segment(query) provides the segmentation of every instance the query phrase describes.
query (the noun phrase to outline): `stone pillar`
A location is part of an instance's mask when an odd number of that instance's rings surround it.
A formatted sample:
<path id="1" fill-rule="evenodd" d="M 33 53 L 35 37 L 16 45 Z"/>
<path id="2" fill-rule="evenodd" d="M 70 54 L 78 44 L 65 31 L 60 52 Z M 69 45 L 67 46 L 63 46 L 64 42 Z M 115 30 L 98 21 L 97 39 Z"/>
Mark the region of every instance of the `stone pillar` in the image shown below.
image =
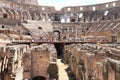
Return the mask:
<path id="1" fill-rule="evenodd" d="M 67 28 L 67 39 L 71 38 L 69 36 L 69 28 Z"/>

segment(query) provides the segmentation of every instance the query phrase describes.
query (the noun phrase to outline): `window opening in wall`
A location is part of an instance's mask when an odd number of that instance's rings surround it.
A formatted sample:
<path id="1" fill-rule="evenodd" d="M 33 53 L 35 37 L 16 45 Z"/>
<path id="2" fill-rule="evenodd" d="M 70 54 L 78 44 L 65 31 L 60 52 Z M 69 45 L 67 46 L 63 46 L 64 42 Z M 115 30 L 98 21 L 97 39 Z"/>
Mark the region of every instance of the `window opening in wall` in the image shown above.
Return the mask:
<path id="1" fill-rule="evenodd" d="M 29 31 L 27 35 L 31 35 Z"/>
<path id="2" fill-rule="evenodd" d="M 46 14 L 44 13 L 42 13 L 42 17 L 46 17 Z"/>
<path id="3" fill-rule="evenodd" d="M 111 42 L 117 42 L 117 37 L 115 36 L 111 36 Z"/>
<path id="4" fill-rule="evenodd" d="M 7 18 L 7 14 L 5 12 L 3 15 L 3 18 Z"/>
<path id="5" fill-rule="evenodd" d="M 55 15 L 54 18 L 55 21 L 59 21 L 59 16 Z"/>
<path id="6" fill-rule="evenodd" d="M 4 2 L 3 5 L 4 6 L 7 4 Z"/>
<path id="7" fill-rule="evenodd" d="M 45 21 L 45 19 L 42 20 Z"/>
<path id="8" fill-rule="evenodd" d="M 68 24 L 70 21 L 69 17 L 67 20 Z"/>
<path id="9" fill-rule="evenodd" d="M 37 28 L 41 30 L 42 28 L 43 27 L 39 27 Z"/>
<path id="10" fill-rule="evenodd" d="M 80 7 L 80 10 L 83 10 L 83 7 Z"/>
<path id="11" fill-rule="evenodd" d="M 54 31 L 54 38 L 56 38 L 56 40 L 60 40 L 60 32 L 58 31 Z"/>
<path id="12" fill-rule="evenodd" d="M 106 7 L 109 7 L 109 4 L 106 4 Z"/>
<path id="13" fill-rule="evenodd" d="M 93 5 L 93 11 L 97 10 L 96 9 L 95 5 L 94 7 Z"/>
<path id="14" fill-rule="evenodd" d="M 105 11 L 104 16 L 106 16 L 109 12 L 110 11 Z"/>
<path id="15" fill-rule="evenodd" d="M 32 20 L 34 20 L 34 17 L 32 17 Z"/>
<path id="16" fill-rule="evenodd" d="M 42 10 L 45 10 L 44 6 L 43 8 L 42 6 Z"/>
<path id="17" fill-rule="evenodd" d="M 68 11 L 70 11 L 70 8 L 68 8 Z"/>
<path id="18" fill-rule="evenodd" d="M 51 19 L 48 19 L 48 21 L 51 21 Z"/>
<path id="19" fill-rule="evenodd" d="M 82 18 L 83 14 L 84 13 L 80 13 L 79 16 L 79 18 Z"/>
<path id="20" fill-rule="evenodd" d="M 34 14 L 34 16 L 36 20 L 40 20 L 40 18 L 39 14 L 35 13 L 37 14 Z"/>
<path id="21" fill-rule="evenodd" d="M 116 3 L 113 3 L 113 6 L 116 6 Z"/>
<path id="22" fill-rule="evenodd" d="M 4 28 L 4 25 L 2 25 L 2 28 Z"/>
<path id="23" fill-rule="evenodd" d="M 65 23 L 65 19 L 61 19 L 61 23 Z"/>
<path id="24" fill-rule="evenodd" d="M 71 19 L 71 22 L 75 22 L 77 20 L 75 19 Z"/>

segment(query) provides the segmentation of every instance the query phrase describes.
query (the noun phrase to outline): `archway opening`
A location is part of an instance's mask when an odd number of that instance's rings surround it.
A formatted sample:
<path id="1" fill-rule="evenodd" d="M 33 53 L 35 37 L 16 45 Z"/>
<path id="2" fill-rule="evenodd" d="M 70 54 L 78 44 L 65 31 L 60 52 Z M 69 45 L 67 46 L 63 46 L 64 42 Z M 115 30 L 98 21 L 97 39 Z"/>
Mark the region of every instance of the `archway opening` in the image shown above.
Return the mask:
<path id="1" fill-rule="evenodd" d="M 60 39 L 60 31 L 56 30 L 54 32 L 54 39 L 59 41 Z"/>
<path id="2" fill-rule="evenodd" d="M 42 76 L 38 76 L 36 77 L 35 77 L 31 80 L 46 80 L 46 78 Z"/>
<path id="3" fill-rule="evenodd" d="M 111 42 L 114 42 L 112 43 L 117 42 L 117 37 L 115 36 L 111 36 Z"/>
<path id="4" fill-rule="evenodd" d="M 56 43 L 54 44 L 56 49 L 58 58 L 62 57 L 64 52 L 64 44 L 58 43 Z"/>
<path id="5" fill-rule="evenodd" d="M 3 18 L 7 18 L 8 16 L 5 12 L 3 15 Z"/>

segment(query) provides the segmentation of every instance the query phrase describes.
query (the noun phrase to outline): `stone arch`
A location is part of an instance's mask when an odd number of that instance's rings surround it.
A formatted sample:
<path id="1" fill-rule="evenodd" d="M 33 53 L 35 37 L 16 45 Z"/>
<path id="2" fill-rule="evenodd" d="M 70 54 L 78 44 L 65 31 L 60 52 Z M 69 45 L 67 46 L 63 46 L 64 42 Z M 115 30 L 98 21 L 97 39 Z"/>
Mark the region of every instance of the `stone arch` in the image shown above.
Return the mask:
<path id="1" fill-rule="evenodd" d="M 111 42 L 117 42 L 117 36 L 111 36 Z"/>
<path id="2" fill-rule="evenodd" d="M 22 19 L 25 20 L 31 19 L 30 13 L 27 11 L 23 11 L 22 14 Z"/>
<path id="3" fill-rule="evenodd" d="M 7 13 L 3 13 L 3 18 L 8 18 L 8 14 Z"/>
<path id="4" fill-rule="evenodd" d="M 119 80 L 120 78 L 119 74 L 120 75 L 119 71 L 120 73 L 120 61 L 118 60 L 113 59 L 109 58 L 108 58 L 104 61 L 103 68 L 103 80 L 109 80 L 109 78 L 113 78 L 116 80 Z M 114 77 L 109 76 L 109 71 L 111 68 L 114 72 Z M 112 75 L 113 75 L 113 74 L 112 73 Z M 112 79 L 112 80 L 113 80 L 114 79 Z"/>
<path id="5" fill-rule="evenodd" d="M 60 30 L 55 30 L 53 31 L 54 37 L 55 38 L 59 40 L 61 39 L 60 36 Z"/>
<path id="6" fill-rule="evenodd" d="M 7 18 L 12 19 L 14 18 L 14 14 L 11 10 L 7 9 L 2 9 L 3 17 L 3 18 Z"/>
<path id="7" fill-rule="evenodd" d="M 76 22 L 76 17 L 70 17 L 70 22 Z"/>
<path id="8" fill-rule="evenodd" d="M 34 20 L 34 12 L 32 11 L 29 12 L 30 15 L 32 20 Z"/>
<path id="9" fill-rule="evenodd" d="M 78 74 L 80 74 L 76 76 L 78 77 L 82 80 L 86 80 L 85 71 L 86 73 L 84 61 L 81 59 L 80 58 L 78 65 L 79 65 L 78 70 Z"/>
<path id="10" fill-rule="evenodd" d="M 23 19 L 28 19 L 28 13 L 24 11 L 22 14 L 23 15 L 22 19 L 25 20 Z"/>
<path id="11" fill-rule="evenodd" d="M 9 15 L 10 13 L 9 18 L 15 19 L 14 18 L 14 12 L 12 10 L 8 10 Z"/>
<path id="12" fill-rule="evenodd" d="M 8 15 L 6 9 L 2 8 L 0 10 L 0 14 L 1 18 L 8 18 Z"/>
<path id="13" fill-rule="evenodd" d="M 45 18 L 46 16 L 46 14 L 44 13 L 42 13 L 42 17 Z"/>
<path id="14" fill-rule="evenodd" d="M 33 80 L 45 80 L 47 79 L 43 76 L 37 76 L 32 79 Z"/>
<path id="15" fill-rule="evenodd" d="M 14 10 L 14 19 L 20 19 L 20 13 L 18 11 Z"/>
<path id="16" fill-rule="evenodd" d="M 41 17 L 39 13 L 40 12 L 34 12 L 33 15 L 34 20 L 40 20 L 41 18 Z"/>
<path id="17" fill-rule="evenodd" d="M 9 20 L 10 19 L 12 19 L 12 14 L 9 12 L 7 12 Z"/>
<path id="18" fill-rule="evenodd" d="M 41 15 L 42 19 L 48 20 L 46 19 L 48 19 L 48 15 L 45 13 L 41 13 Z"/>

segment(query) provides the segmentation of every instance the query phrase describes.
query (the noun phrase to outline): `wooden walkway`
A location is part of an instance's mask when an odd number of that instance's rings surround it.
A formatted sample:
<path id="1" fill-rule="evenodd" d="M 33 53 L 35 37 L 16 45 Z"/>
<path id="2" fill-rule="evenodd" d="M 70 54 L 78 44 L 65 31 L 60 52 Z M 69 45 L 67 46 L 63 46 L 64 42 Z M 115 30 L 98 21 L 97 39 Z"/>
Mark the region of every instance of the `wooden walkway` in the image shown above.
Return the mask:
<path id="1" fill-rule="evenodd" d="M 45 41 L 27 41 L 23 40 L 20 40 L 16 41 L 12 41 L 12 43 L 23 44 L 29 44 L 33 43 L 44 44 L 42 43 L 51 44 L 74 44 L 72 43 L 77 44 L 79 43 L 84 44 L 88 43 L 92 44 L 101 43 L 102 44 L 106 43 L 109 44 L 111 42 L 88 42 L 74 41 L 47 41 L 49 42 Z"/>

